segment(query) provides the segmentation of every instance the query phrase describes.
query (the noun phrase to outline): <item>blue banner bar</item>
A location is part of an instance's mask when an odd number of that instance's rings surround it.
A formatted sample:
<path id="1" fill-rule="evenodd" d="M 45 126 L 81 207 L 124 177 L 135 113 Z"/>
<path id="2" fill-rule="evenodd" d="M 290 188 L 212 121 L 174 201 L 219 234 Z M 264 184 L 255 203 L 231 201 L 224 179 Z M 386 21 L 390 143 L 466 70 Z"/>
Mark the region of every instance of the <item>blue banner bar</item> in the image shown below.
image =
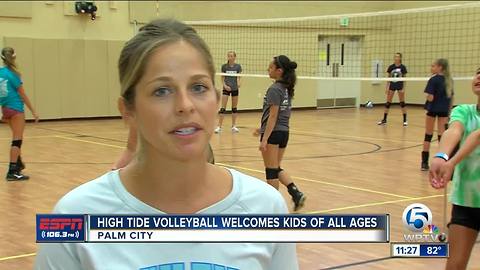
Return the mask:
<path id="1" fill-rule="evenodd" d="M 430 243 L 426 244 L 420 244 L 420 256 L 423 257 L 448 257 L 449 253 L 449 247 L 448 243 Z"/>
<path id="2" fill-rule="evenodd" d="M 127 215 L 89 215 L 89 229 L 179 229 L 221 229 L 234 230 L 257 229 L 289 229 L 293 230 L 310 229 L 321 229 L 338 230 L 357 229 L 386 230 L 388 226 L 387 223 L 387 215 L 159 215 L 155 216 Z"/>

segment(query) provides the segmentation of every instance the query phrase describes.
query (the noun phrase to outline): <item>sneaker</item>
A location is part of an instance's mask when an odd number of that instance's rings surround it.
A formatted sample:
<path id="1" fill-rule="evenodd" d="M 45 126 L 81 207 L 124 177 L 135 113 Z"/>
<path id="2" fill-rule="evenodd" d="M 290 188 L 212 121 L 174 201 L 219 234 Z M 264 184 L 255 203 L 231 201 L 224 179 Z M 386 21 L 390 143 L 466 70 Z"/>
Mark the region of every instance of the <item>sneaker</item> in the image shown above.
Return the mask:
<path id="1" fill-rule="evenodd" d="M 294 211 L 298 211 L 300 209 L 304 206 L 304 203 L 306 199 L 306 197 L 303 193 L 299 191 L 298 193 L 293 196 L 292 195 L 292 199 L 294 203 Z"/>
<path id="2" fill-rule="evenodd" d="M 214 132 L 218 134 L 219 133 L 221 132 L 221 127 L 216 127 L 214 131 Z"/>
<path id="3" fill-rule="evenodd" d="M 233 133 L 238 133 L 239 131 L 240 130 L 236 127 L 234 125 L 231 129 Z"/>
<path id="4" fill-rule="evenodd" d="M 387 121 L 383 119 L 381 121 L 377 122 L 377 125 L 386 125 Z"/>
<path id="5" fill-rule="evenodd" d="M 19 181 L 28 180 L 30 176 L 24 175 L 20 172 L 15 172 L 13 173 L 8 173 L 6 177 L 6 180 L 9 181 Z"/>
<path id="6" fill-rule="evenodd" d="M 429 164 L 426 162 L 422 162 L 421 165 L 421 170 L 424 171 L 428 171 L 429 169 Z"/>
<path id="7" fill-rule="evenodd" d="M 405 127 L 408 126 L 408 122 L 406 121 L 404 121 L 403 123 L 403 127 L 404 125 Z"/>

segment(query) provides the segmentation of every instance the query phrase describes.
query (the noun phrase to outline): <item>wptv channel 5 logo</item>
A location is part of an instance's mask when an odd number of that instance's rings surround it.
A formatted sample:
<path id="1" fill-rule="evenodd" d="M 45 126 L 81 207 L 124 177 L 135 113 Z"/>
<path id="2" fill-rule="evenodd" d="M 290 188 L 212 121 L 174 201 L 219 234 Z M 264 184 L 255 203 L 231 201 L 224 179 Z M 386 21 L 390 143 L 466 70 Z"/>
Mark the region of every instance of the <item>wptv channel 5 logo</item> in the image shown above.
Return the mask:
<path id="1" fill-rule="evenodd" d="M 70 241 L 83 241 L 85 238 L 85 219 L 83 215 L 66 215 L 44 214 L 37 214 L 37 242 L 47 242 Z"/>
<path id="2" fill-rule="evenodd" d="M 445 233 L 441 233 L 439 228 L 433 224 L 433 218 L 431 210 L 423 204 L 419 203 L 415 203 L 406 207 L 403 213 L 402 218 L 403 223 L 405 227 L 410 233 L 404 235 L 404 240 L 407 242 L 434 242 L 438 241 L 443 242 L 447 239 Z"/>

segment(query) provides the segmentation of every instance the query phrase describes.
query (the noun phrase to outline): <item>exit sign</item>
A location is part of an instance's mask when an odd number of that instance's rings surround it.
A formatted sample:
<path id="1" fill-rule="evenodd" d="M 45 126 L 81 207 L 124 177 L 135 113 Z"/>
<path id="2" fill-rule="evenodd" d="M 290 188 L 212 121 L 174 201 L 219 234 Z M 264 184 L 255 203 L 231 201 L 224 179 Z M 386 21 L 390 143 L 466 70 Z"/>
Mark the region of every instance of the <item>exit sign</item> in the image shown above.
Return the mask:
<path id="1" fill-rule="evenodd" d="M 349 24 L 349 18 L 347 17 L 343 17 L 345 18 L 340 18 L 340 26 L 345 27 L 347 27 Z"/>

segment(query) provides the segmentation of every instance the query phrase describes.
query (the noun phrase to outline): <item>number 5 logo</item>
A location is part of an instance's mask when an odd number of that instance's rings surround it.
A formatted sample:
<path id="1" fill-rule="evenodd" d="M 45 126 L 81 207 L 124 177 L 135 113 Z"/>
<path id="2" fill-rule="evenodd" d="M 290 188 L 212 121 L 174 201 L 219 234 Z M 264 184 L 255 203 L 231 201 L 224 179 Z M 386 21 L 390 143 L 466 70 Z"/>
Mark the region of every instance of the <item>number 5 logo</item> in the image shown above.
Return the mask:
<path id="1" fill-rule="evenodd" d="M 402 216 L 403 223 L 405 227 L 412 231 L 417 231 L 417 232 L 421 231 L 428 225 L 432 225 L 432 215 L 431 211 L 428 207 L 423 204 L 416 203 L 408 206 L 405 209 Z"/>

